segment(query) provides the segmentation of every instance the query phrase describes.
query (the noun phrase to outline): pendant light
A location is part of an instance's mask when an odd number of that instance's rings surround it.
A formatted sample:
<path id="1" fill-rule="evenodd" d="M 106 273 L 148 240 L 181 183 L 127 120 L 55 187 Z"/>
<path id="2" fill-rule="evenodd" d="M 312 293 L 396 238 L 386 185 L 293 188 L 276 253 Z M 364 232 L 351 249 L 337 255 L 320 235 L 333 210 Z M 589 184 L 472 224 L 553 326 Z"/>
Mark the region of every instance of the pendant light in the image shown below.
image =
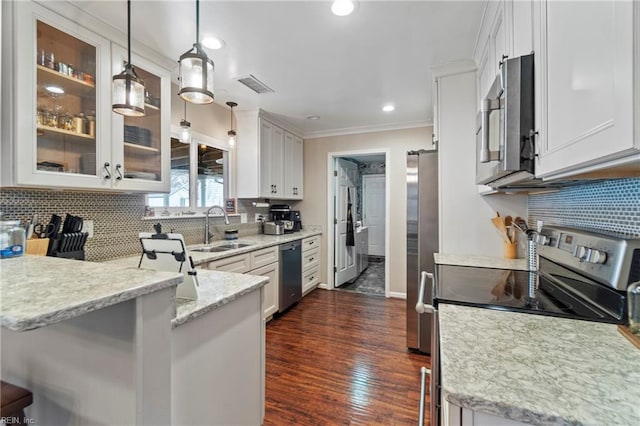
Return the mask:
<path id="1" fill-rule="evenodd" d="M 184 118 L 180 122 L 180 136 L 179 141 L 183 143 L 187 144 L 191 143 L 191 123 L 187 121 L 186 116 L 187 118 L 186 109 L 188 103 L 184 102 Z"/>
<path id="2" fill-rule="evenodd" d="M 113 111 L 121 115 L 138 117 L 145 115 L 144 105 L 145 93 L 145 87 L 143 82 L 138 76 L 131 61 L 131 0 L 127 0 L 127 29 L 128 59 L 124 69 L 121 73 L 114 76 L 112 80 L 113 102 L 112 107 Z"/>
<path id="3" fill-rule="evenodd" d="M 226 103 L 230 108 L 230 125 L 231 129 L 228 132 L 229 142 L 229 144 L 232 148 L 235 144 L 236 140 L 236 131 L 234 130 L 233 121 L 233 108 L 239 105 L 235 102 L 226 102 Z"/>
<path id="4" fill-rule="evenodd" d="M 207 104 L 212 103 L 214 99 L 213 88 L 213 78 L 214 64 L 202 48 L 199 37 L 199 0 L 196 0 L 196 42 L 190 50 L 181 55 L 179 60 L 180 68 L 179 72 L 180 78 L 180 90 L 178 94 L 186 101 L 197 104 Z"/>

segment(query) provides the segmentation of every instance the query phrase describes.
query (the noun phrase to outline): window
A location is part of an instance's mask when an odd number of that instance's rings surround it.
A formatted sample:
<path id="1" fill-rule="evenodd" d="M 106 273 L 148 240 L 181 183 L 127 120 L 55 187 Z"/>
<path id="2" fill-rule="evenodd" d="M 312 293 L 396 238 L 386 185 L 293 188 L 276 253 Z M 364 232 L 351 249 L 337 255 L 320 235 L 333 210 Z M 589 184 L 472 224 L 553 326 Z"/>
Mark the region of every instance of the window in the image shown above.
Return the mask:
<path id="1" fill-rule="evenodd" d="M 151 207 L 202 207 L 214 205 L 223 205 L 227 192 L 227 178 L 228 168 L 226 167 L 228 155 L 227 151 L 201 143 L 183 144 L 177 139 L 171 138 L 171 188 L 169 194 L 147 194 L 147 205 Z M 191 195 L 190 188 L 192 183 L 197 189 Z M 195 161 L 190 161 L 193 156 Z"/>

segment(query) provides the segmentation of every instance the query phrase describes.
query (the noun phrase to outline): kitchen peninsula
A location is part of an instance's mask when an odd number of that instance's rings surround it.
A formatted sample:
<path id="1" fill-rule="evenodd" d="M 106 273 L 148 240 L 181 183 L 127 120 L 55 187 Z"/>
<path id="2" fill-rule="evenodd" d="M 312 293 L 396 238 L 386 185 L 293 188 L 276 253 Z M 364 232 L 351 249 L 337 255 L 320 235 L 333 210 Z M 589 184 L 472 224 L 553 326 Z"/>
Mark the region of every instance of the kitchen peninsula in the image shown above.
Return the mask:
<path id="1" fill-rule="evenodd" d="M 27 388 L 34 393 L 34 404 L 26 409 L 26 415 L 39 424 L 174 424 L 187 416 L 214 410 L 215 404 L 191 406 L 186 400 L 193 393 L 219 397 L 214 388 L 215 381 L 193 391 L 196 377 L 208 377 L 222 370 L 214 365 L 225 366 L 228 375 L 249 370 L 239 380 L 241 392 L 254 387 L 252 418 L 260 420 L 262 415 L 263 387 L 257 386 L 264 374 L 264 325 L 261 314 L 260 289 L 268 280 L 264 277 L 209 271 L 200 273 L 201 296 L 196 302 L 176 301 L 175 288 L 182 280 L 182 274 L 138 269 L 120 265 L 76 261 L 47 257 L 25 256 L 1 261 L 1 286 L 0 319 L 2 326 L 2 380 Z M 253 357 L 253 365 L 247 368 L 246 357 Z M 227 412 L 216 417 L 223 419 Z"/>

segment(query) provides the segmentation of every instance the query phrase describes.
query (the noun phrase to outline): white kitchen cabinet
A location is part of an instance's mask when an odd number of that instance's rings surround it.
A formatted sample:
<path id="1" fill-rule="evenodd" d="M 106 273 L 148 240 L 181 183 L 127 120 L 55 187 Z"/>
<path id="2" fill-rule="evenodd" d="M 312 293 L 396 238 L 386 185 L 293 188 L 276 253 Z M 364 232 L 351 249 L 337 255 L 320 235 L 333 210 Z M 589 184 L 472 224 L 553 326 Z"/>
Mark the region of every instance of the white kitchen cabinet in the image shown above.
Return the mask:
<path id="1" fill-rule="evenodd" d="M 274 124 L 273 119 L 260 110 L 240 111 L 236 114 L 238 126 L 238 142 L 236 146 L 237 158 L 237 198 L 244 198 L 302 199 L 302 139 L 289 131 L 281 125 Z"/>
<path id="2" fill-rule="evenodd" d="M 302 240 L 302 291 L 303 295 L 307 294 L 317 287 L 320 282 L 320 267 L 321 241 L 320 236 L 315 236 L 313 237 L 308 237 Z"/>
<path id="3" fill-rule="evenodd" d="M 221 259 L 210 262 L 207 266 L 208 270 L 209 269 L 217 270 L 226 272 L 247 273 L 251 268 L 251 256 L 248 254 L 242 254 Z"/>
<path id="4" fill-rule="evenodd" d="M 262 301 L 263 317 L 264 320 L 269 320 L 278 310 L 279 273 L 279 261 L 250 271 L 249 274 L 253 275 L 266 276 L 269 278 L 269 282 L 263 288 L 263 297 Z"/>
<path id="5" fill-rule="evenodd" d="M 536 176 L 547 179 L 623 163 L 627 161 L 640 161 L 640 138 L 634 134 L 634 118 L 638 126 L 640 68 L 637 57 L 640 47 L 640 4 L 636 2 L 563 2 L 542 1 L 533 3 L 536 94 L 536 113 L 537 147 Z"/>
<path id="6" fill-rule="evenodd" d="M 303 139 L 291 133 L 284 131 L 284 190 L 286 199 L 303 199 Z"/>
<path id="7" fill-rule="evenodd" d="M 501 0 L 499 1 L 488 1 L 486 7 L 474 54 L 474 60 L 478 68 L 477 75 L 478 97 L 479 101 L 486 96 L 495 78 L 500 73 L 500 63 L 507 57 L 514 57 L 529 54 L 533 50 L 532 33 L 532 0 Z"/>
<path id="8" fill-rule="evenodd" d="M 125 178 L 124 165 L 130 164 L 133 150 L 126 148 L 122 137 L 114 137 L 113 129 L 117 122 L 111 109 L 111 86 L 113 71 L 112 51 L 120 57 L 121 48 L 88 27 L 68 19 L 41 4 L 26 2 L 3 2 L 2 7 L 12 18 L 3 27 L 3 54 L 15 59 L 3 71 L 3 87 L 11 89 L 3 92 L 3 110 L 2 186 L 17 186 L 139 191 L 169 191 L 169 154 L 169 72 L 139 58 L 157 78 L 158 117 L 152 146 L 137 149 L 148 159 L 151 155 L 156 157 L 152 169 L 136 170 L 138 174 L 131 178 Z"/>
<path id="9" fill-rule="evenodd" d="M 112 137 L 113 141 L 112 154 L 114 164 L 114 189 L 169 192 L 170 188 L 170 124 L 171 119 L 170 104 L 171 77 L 169 71 L 138 55 L 132 54 L 132 61 L 138 74 L 145 84 L 146 97 L 145 102 L 145 117 L 126 117 L 112 112 Z M 113 75 L 120 73 L 126 64 L 127 50 L 114 44 L 112 50 Z"/>
<path id="10" fill-rule="evenodd" d="M 442 403 L 442 424 L 445 426 L 524 426 L 527 424 L 524 423 L 493 415 L 459 407 L 444 400 Z"/>

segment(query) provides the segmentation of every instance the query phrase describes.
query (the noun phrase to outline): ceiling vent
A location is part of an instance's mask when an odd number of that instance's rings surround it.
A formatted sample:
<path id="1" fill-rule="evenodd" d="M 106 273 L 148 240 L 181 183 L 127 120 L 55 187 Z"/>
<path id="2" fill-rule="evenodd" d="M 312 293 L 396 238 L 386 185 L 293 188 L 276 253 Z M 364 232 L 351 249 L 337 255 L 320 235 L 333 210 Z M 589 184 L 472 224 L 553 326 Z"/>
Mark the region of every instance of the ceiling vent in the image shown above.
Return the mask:
<path id="1" fill-rule="evenodd" d="M 268 93 L 272 93 L 275 91 L 263 83 L 254 76 L 250 74 L 247 76 L 237 78 L 237 81 L 243 84 L 255 92 L 259 94 Z"/>

